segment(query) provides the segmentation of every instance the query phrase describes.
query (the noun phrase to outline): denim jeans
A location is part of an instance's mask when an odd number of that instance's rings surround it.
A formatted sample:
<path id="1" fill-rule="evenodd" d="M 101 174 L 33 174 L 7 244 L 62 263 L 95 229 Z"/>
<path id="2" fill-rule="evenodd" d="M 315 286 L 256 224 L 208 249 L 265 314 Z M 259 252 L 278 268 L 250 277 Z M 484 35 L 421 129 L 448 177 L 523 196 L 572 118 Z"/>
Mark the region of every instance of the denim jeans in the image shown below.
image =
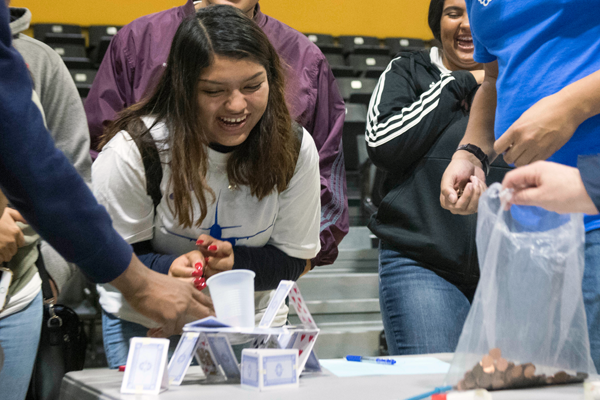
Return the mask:
<path id="1" fill-rule="evenodd" d="M 120 319 L 110 314 L 102 311 L 102 326 L 104 346 L 106 356 L 109 368 L 116 369 L 122 365 L 126 365 L 129 348 L 130 339 L 134 337 L 146 337 L 149 329 L 139 324 Z M 173 354 L 180 339 L 180 335 L 170 336 L 169 360 Z"/>
<path id="2" fill-rule="evenodd" d="M 597 370 L 600 371 L 600 229 L 586 232 L 585 251 L 585 267 L 582 288 L 590 341 L 591 355 Z"/>
<path id="3" fill-rule="evenodd" d="M 379 294 L 381 311 L 389 353 L 393 355 L 420 354 L 443 352 L 453 352 L 456 347 L 471 304 L 472 294 L 468 297 L 454 285 L 430 270 L 423 267 L 418 262 L 403 256 L 398 252 L 382 242 L 379 252 Z"/>
<path id="4" fill-rule="evenodd" d="M 43 306 L 42 293 L 40 292 L 24 310 L 0 319 L 0 342 L 5 356 L 4 365 L 0 373 L 0 397 L 4 400 L 21 400 L 25 399 L 37 353 L 42 324 Z"/>

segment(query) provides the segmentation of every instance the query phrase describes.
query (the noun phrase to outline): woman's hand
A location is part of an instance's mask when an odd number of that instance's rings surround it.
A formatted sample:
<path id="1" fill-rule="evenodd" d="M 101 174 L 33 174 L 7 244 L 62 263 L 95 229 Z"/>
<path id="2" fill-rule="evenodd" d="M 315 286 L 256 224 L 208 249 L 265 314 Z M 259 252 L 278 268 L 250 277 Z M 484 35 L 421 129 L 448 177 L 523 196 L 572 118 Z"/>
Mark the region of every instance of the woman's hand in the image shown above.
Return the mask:
<path id="1" fill-rule="evenodd" d="M 26 221 L 17 210 L 7 207 L 0 218 L 0 262 L 9 262 L 17 252 L 19 247 L 23 246 L 25 242 L 24 236 L 20 228 L 16 223 L 17 222 L 27 223 Z"/>
<path id="2" fill-rule="evenodd" d="M 441 183 L 440 203 L 442 207 L 450 211 L 454 214 L 467 215 L 477 212 L 479 196 L 487 189 L 485 182 L 485 175 L 482 169 L 470 159 L 471 155 L 468 152 L 462 151 L 456 153 L 443 175 Z"/>
<path id="3" fill-rule="evenodd" d="M 203 290 L 206 286 L 205 277 L 203 279 L 205 259 L 201 252 L 195 250 L 187 253 L 174 260 L 169 270 L 168 275 L 174 277 L 193 283 L 198 290 Z"/>
<path id="4" fill-rule="evenodd" d="M 230 242 L 218 240 L 209 235 L 203 234 L 197 240 L 196 244 L 205 259 L 204 272 L 204 277 L 207 279 L 220 272 L 231 270 L 234 264 L 234 257 L 233 248 Z"/>

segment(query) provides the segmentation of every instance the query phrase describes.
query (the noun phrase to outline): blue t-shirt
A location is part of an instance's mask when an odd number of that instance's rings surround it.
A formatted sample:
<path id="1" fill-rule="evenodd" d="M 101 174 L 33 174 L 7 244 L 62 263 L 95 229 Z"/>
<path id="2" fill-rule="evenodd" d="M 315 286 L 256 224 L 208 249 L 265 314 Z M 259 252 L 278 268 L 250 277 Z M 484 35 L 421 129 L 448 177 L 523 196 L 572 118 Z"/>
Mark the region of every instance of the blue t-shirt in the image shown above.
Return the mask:
<path id="1" fill-rule="evenodd" d="M 524 112 L 541 99 L 557 92 L 566 86 L 600 70 L 600 0 L 510 0 L 466 0 L 475 48 L 474 59 L 483 63 L 498 61 L 499 73 L 497 84 L 497 105 L 495 123 L 495 138 L 499 138 Z M 600 153 L 600 115 L 596 115 L 582 123 L 569 141 L 547 160 L 576 167 L 577 156 Z M 586 230 L 600 229 L 600 216 L 585 218 Z"/>

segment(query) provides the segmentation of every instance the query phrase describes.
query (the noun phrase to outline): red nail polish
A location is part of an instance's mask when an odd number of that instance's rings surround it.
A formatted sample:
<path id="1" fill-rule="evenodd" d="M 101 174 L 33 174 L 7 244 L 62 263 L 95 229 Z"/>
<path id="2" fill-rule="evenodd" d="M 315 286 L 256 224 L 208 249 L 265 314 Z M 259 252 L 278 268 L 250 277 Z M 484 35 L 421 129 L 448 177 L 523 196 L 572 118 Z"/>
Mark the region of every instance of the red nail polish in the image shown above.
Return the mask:
<path id="1" fill-rule="evenodd" d="M 126 368 L 126 365 L 123 365 L 119 366 L 118 370 L 120 371 L 118 372 L 124 372 Z"/>
<path id="2" fill-rule="evenodd" d="M 197 240 L 196 244 L 199 245 L 203 244 L 204 242 L 204 240 L 199 240 L 201 239 Z"/>
<path id="3" fill-rule="evenodd" d="M 203 274 L 203 270 L 201 269 L 199 270 L 195 270 L 192 272 L 192 276 L 195 277 L 201 277 Z"/>
<path id="4" fill-rule="evenodd" d="M 211 251 L 215 251 L 217 250 L 217 246 L 216 245 L 212 245 L 208 247 L 208 250 Z"/>
<path id="5" fill-rule="evenodd" d="M 200 280 L 199 284 L 196 285 L 196 288 L 201 291 L 202 290 L 207 286 L 204 278 L 199 278 Z"/>
<path id="6" fill-rule="evenodd" d="M 208 256 L 206 257 L 205 258 L 205 262 L 208 263 L 209 262 L 211 258 Z"/>
<path id="7" fill-rule="evenodd" d="M 194 285 L 197 286 L 201 283 L 202 282 L 200 281 L 204 279 L 200 277 L 198 277 L 194 279 Z"/>
<path id="8" fill-rule="evenodd" d="M 203 266 L 202 262 L 198 261 L 200 262 L 198 262 L 194 265 L 195 269 L 197 269 L 198 270 L 203 268 Z"/>

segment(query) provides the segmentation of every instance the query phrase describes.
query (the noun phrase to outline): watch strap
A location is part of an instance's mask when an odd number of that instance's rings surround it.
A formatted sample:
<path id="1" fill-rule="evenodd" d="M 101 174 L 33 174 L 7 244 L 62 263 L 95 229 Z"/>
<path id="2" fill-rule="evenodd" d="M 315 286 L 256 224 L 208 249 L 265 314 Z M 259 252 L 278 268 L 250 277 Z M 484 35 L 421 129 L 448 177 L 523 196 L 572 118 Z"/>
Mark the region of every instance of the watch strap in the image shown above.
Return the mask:
<path id="1" fill-rule="evenodd" d="M 457 147 L 456 151 L 464 150 L 469 152 L 475 156 L 482 164 L 482 168 L 486 176 L 489 174 L 489 160 L 487 154 L 481 150 L 481 148 L 473 144 L 462 144 Z"/>

